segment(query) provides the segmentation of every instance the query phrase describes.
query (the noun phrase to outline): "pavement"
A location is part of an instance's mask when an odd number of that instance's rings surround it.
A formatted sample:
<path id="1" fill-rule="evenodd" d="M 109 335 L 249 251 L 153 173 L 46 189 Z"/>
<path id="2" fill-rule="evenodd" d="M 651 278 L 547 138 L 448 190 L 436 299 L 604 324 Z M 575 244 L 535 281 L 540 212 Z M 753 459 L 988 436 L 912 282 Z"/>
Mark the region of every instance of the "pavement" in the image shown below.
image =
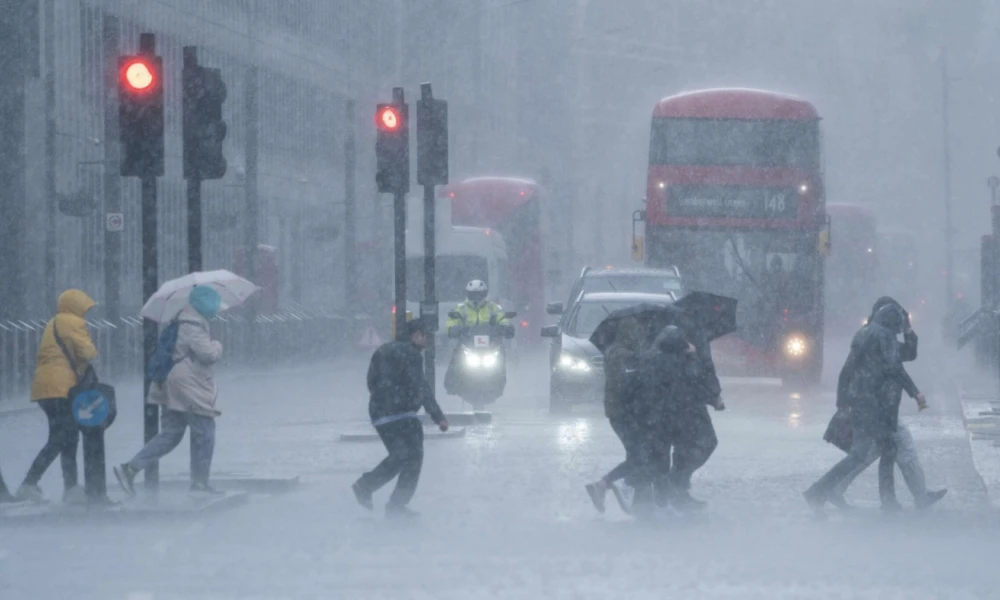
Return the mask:
<path id="1" fill-rule="evenodd" d="M 427 443 L 421 482 L 412 506 L 423 515 L 413 523 L 388 522 L 380 512 L 390 490 L 377 493 L 375 514 L 355 503 L 349 484 L 385 456 L 380 443 L 342 443 L 340 435 L 366 428 L 365 372 L 356 366 L 331 365 L 227 374 L 219 378 L 223 415 L 219 420 L 215 473 L 279 478 L 300 477 L 294 494 L 254 495 L 238 509 L 177 520 L 74 520 L 0 529 L 0 599 L 46 600 L 59 598 L 143 600 L 192 599 L 357 598 L 514 598 L 880 599 L 1000 598 L 1000 574 L 994 566 L 1000 551 L 1000 527 L 965 428 L 965 410 L 947 383 L 925 385 L 933 407 L 920 415 L 907 403 L 902 417 L 914 434 L 931 487 L 949 487 L 949 495 L 933 510 L 886 517 L 880 513 L 874 471 L 861 475 L 847 496 L 858 509 L 817 520 L 800 493 L 843 455 L 820 439 L 835 404 L 830 383 L 818 390 L 790 390 L 770 381 L 723 380 L 727 411 L 712 413 L 721 444 L 709 463 L 695 477 L 693 494 L 710 502 L 703 514 L 688 517 L 667 511 L 651 524 L 634 522 L 611 503 L 603 516 L 595 511 L 582 487 L 622 460 L 623 452 L 598 405 L 575 407 L 571 414 L 554 418 L 547 413 L 547 356 L 527 356 L 510 373 L 507 394 L 491 408 L 492 422 L 464 424 L 464 436 Z M 0 418 L 0 454 L 8 481 L 22 475 L 45 435 L 44 418 L 36 411 Z M 141 403 L 136 389 L 120 389 L 121 415 L 108 437 L 108 459 L 119 462 L 132 456 L 141 440 Z M 188 455 L 184 444 L 163 462 L 163 473 L 184 474 Z M 41 482 L 51 497 L 61 493 L 57 466 Z M 458 399 L 443 397 L 441 406 L 448 412 L 467 412 Z M 912 371 L 919 382 L 932 374 L 918 363 Z M 911 502 L 901 484 L 900 500 Z"/>

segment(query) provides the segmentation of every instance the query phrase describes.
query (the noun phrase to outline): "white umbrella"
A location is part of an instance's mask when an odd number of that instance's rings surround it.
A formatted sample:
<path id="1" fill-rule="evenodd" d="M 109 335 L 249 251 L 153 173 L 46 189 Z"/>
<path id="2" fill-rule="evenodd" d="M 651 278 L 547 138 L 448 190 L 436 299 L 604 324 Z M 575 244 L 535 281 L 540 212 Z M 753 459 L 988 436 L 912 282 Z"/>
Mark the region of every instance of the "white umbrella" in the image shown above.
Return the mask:
<path id="1" fill-rule="evenodd" d="M 197 286 L 211 287 L 220 295 L 223 310 L 241 305 L 252 295 L 260 289 L 250 281 L 226 270 L 217 270 L 209 272 L 196 272 L 164 283 L 159 289 L 146 303 L 140 312 L 140 316 L 161 323 L 174 319 L 188 303 L 188 298 L 192 289 Z"/>

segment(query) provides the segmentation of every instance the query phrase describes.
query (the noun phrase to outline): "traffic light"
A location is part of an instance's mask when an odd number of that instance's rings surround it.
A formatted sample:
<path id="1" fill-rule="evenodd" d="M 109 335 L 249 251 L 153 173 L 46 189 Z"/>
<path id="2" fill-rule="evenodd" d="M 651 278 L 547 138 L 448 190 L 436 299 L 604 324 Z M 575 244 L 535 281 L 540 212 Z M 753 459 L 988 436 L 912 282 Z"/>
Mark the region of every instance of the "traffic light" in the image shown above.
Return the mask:
<path id="1" fill-rule="evenodd" d="M 162 58 L 157 56 L 142 54 L 119 57 L 119 122 L 122 151 L 120 170 L 121 176 L 156 177 L 164 175 L 164 132 Z"/>
<path id="2" fill-rule="evenodd" d="M 375 121 L 377 132 L 376 148 L 377 162 L 376 181 L 379 192 L 386 193 L 406 194 L 409 190 L 410 179 L 408 106 L 405 102 L 399 101 L 391 104 L 378 104 L 375 116 Z"/>
<path id="3" fill-rule="evenodd" d="M 227 162 L 223 153 L 223 142 L 227 133 L 227 124 L 223 119 L 222 106 L 227 97 L 227 88 L 222 78 L 220 69 L 192 65 L 184 67 L 182 75 L 183 85 L 183 143 L 184 175 L 186 179 L 210 180 L 223 178 L 227 170 Z"/>
<path id="4" fill-rule="evenodd" d="M 429 84 L 423 84 L 422 89 L 422 97 L 417 103 L 417 144 L 418 148 L 417 167 L 417 180 L 420 185 L 442 185 L 448 183 L 448 166 L 449 162 L 448 141 L 448 113 L 446 100 L 433 99 Z"/>

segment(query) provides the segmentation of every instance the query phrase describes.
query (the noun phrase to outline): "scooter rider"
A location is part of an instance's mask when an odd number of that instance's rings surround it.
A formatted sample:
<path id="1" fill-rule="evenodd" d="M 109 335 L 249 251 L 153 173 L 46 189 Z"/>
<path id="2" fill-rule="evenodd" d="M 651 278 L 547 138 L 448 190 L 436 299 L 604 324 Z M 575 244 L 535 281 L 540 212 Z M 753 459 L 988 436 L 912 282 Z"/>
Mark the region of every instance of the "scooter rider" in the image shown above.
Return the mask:
<path id="1" fill-rule="evenodd" d="M 500 304 L 487 300 L 488 286 L 484 281 L 476 279 L 469 282 L 466 287 L 467 300 L 456 307 L 446 325 L 449 338 L 461 338 L 468 333 L 469 329 L 484 325 L 494 327 L 505 337 L 512 337 L 514 332 Z M 461 395 L 462 386 L 458 365 L 462 347 L 460 343 L 452 357 L 444 381 L 445 390 L 450 394 Z M 506 379 L 504 374 L 500 384 L 501 391 Z"/>
<path id="2" fill-rule="evenodd" d="M 495 318 L 495 324 L 507 330 L 512 329 L 512 325 L 508 322 L 500 305 L 487 299 L 488 287 L 484 281 L 476 279 L 469 282 L 466 287 L 467 295 L 467 300 L 456 307 L 455 312 L 460 314 L 462 318 L 449 318 L 446 326 L 450 337 L 458 337 L 462 332 L 462 328 L 491 323 L 491 319 Z"/>

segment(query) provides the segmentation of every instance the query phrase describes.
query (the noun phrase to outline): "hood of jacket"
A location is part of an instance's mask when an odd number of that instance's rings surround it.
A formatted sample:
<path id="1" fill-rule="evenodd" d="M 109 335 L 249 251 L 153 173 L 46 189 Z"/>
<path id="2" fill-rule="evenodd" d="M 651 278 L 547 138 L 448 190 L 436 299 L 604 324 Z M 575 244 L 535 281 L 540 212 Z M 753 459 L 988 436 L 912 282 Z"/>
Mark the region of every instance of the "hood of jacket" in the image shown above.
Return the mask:
<path id="1" fill-rule="evenodd" d="M 871 313 L 868 319 L 868 322 L 873 322 L 875 316 L 879 310 L 886 306 L 893 305 L 898 306 L 901 310 L 905 310 L 899 302 L 890 296 L 882 296 L 876 300 L 872 308 Z"/>
<path id="2" fill-rule="evenodd" d="M 872 323 L 882 326 L 895 334 L 902 332 L 906 317 L 904 310 L 896 303 L 894 302 L 883 306 L 876 311 L 872 319 Z"/>
<path id="3" fill-rule="evenodd" d="M 82 318 L 95 306 L 95 302 L 83 291 L 76 289 L 70 289 L 62 293 L 59 297 L 57 303 L 57 313 L 70 314 Z"/>

